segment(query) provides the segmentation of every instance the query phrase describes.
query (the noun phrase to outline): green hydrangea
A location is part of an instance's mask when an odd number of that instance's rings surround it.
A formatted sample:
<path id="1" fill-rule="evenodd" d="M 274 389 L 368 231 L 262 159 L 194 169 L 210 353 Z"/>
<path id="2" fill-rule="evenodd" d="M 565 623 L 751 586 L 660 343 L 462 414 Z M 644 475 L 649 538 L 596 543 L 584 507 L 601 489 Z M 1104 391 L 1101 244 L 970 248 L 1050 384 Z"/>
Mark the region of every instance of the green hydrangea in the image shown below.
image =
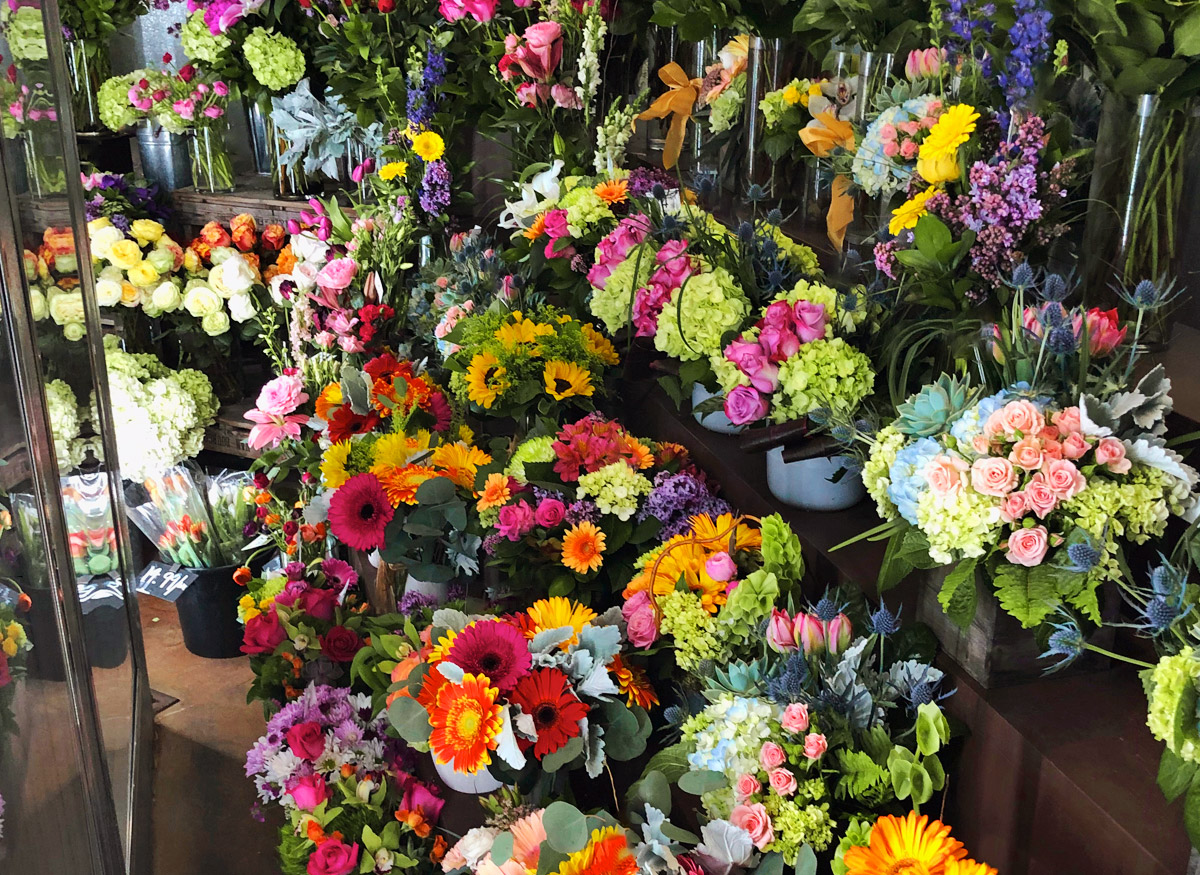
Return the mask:
<path id="1" fill-rule="evenodd" d="M 629 520 L 638 509 L 640 497 L 649 495 L 653 488 L 652 482 L 623 461 L 618 461 L 592 472 L 581 475 L 578 482 L 577 495 L 581 497 L 592 497 L 602 513 L 616 516 L 623 521 Z"/>
<path id="2" fill-rule="evenodd" d="M 780 853 L 788 866 L 795 866 L 798 850 L 803 844 L 810 844 L 815 851 L 822 852 L 832 844 L 834 823 L 830 816 L 828 803 L 817 804 L 803 804 L 793 799 L 770 794 L 763 803 L 770 815 L 776 841 L 768 846 L 769 850 Z"/>
<path id="3" fill-rule="evenodd" d="M 260 27 L 252 30 L 247 36 L 243 44 L 243 50 L 253 76 L 264 87 L 272 91 L 281 91 L 298 83 L 305 73 L 305 58 L 293 39 L 281 34 L 275 34 Z"/>
<path id="4" fill-rule="evenodd" d="M 44 61 L 48 59 L 48 47 L 40 5 L 24 5 L 12 10 L 6 4 L 2 28 L 3 34 L 8 43 L 10 53 L 13 59 L 19 61 Z"/>
<path id="5" fill-rule="evenodd" d="M 729 130 L 740 120 L 746 92 L 746 75 L 739 75 L 730 84 L 710 105 L 709 127 L 714 134 Z"/>
<path id="6" fill-rule="evenodd" d="M 730 635 L 740 641 L 748 639 L 759 623 L 769 615 L 781 593 L 779 581 L 775 574 L 764 569 L 759 569 L 746 576 L 728 596 L 726 604 L 720 614 L 722 625 L 728 625 Z"/>
<path id="7" fill-rule="evenodd" d="M 777 127 L 785 115 L 796 105 L 795 101 L 789 102 L 786 96 L 789 89 L 794 89 L 797 93 L 802 94 L 808 91 L 809 85 L 808 80 L 793 79 L 786 85 L 776 90 L 766 93 L 760 103 L 760 108 L 763 113 L 765 122 L 768 127 Z"/>
<path id="8" fill-rule="evenodd" d="M 126 75 L 111 77 L 102 83 L 97 93 L 98 114 L 102 123 L 112 131 L 119 131 L 137 122 L 142 115 L 129 103 L 128 92 L 138 74 L 132 73 Z"/>
<path id="9" fill-rule="evenodd" d="M 800 541 L 790 526 L 777 512 L 761 520 L 761 551 L 764 563 L 764 570 L 770 571 L 787 581 L 800 581 L 804 572 L 804 563 Z"/>
<path id="10" fill-rule="evenodd" d="M 853 818 L 849 823 L 837 847 L 831 866 L 832 875 L 846 875 L 848 868 L 843 861 L 844 854 L 852 847 L 864 847 L 868 846 L 873 825 L 873 821 Z"/>
<path id="11" fill-rule="evenodd" d="M 898 452 L 902 449 L 906 442 L 906 437 L 890 424 L 879 432 L 871 446 L 868 458 L 863 466 L 862 478 L 868 493 L 876 503 L 878 516 L 885 521 L 890 521 L 896 518 L 898 511 L 888 494 L 888 489 L 891 485 L 890 470 Z"/>
<path id="12" fill-rule="evenodd" d="M 675 590 L 656 599 L 662 615 L 660 621 L 660 632 L 673 638 L 677 665 L 684 671 L 695 670 L 702 660 L 724 661 L 730 655 L 724 636 L 724 631 L 716 617 L 705 610 L 699 597 L 691 591 Z"/>
<path id="13" fill-rule="evenodd" d="M 822 275 L 816 252 L 808 246 L 793 240 L 784 233 L 777 227 L 773 227 L 771 233 L 779 248 L 780 252 L 797 270 L 809 275 Z"/>
<path id="14" fill-rule="evenodd" d="M 750 378 L 732 362 L 725 358 L 722 350 L 710 354 L 710 365 L 722 392 L 727 393 L 737 386 L 742 385 L 746 386 L 750 385 Z"/>
<path id="15" fill-rule="evenodd" d="M 655 258 L 656 250 L 648 244 L 630 251 L 628 258 L 614 268 L 603 289 L 593 287 L 589 308 L 593 316 L 602 321 L 610 334 L 615 334 L 630 323 L 631 304 L 634 292 L 645 285 L 656 267 Z"/>
<path id="16" fill-rule="evenodd" d="M 550 435 L 526 439 L 518 446 L 510 459 L 505 472 L 507 476 L 513 477 L 522 483 L 526 483 L 524 465 L 531 462 L 549 462 L 554 461 L 556 457 L 553 448 L 555 437 Z"/>
<path id="17" fill-rule="evenodd" d="M 780 424 L 798 419 L 818 408 L 827 408 L 848 416 L 873 389 L 875 375 L 868 357 L 838 336 L 830 340 L 818 340 L 801 346 L 799 352 L 784 362 L 779 369 L 780 388 L 772 397 L 771 419 Z"/>
<path id="18" fill-rule="evenodd" d="M 1151 671 L 1147 682 L 1148 704 L 1147 724 L 1155 738 L 1166 743 L 1168 749 L 1185 761 L 1200 762 L 1200 733 L 1197 728 L 1196 712 L 1198 698 L 1197 683 L 1200 678 L 1200 662 L 1193 648 L 1177 654 L 1163 657 Z"/>
<path id="19" fill-rule="evenodd" d="M 596 194 L 593 188 L 585 185 L 579 185 L 566 193 L 560 200 L 557 207 L 567 211 L 567 221 L 572 235 L 580 236 L 586 233 L 592 225 L 612 220 L 615 216 L 607 203 Z"/>
<path id="20" fill-rule="evenodd" d="M 732 275 L 723 268 L 718 267 L 711 271 L 692 276 L 681 287 L 673 291 L 659 318 L 655 340 L 656 349 L 682 361 L 693 361 L 710 356 L 722 348 L 722 338 L 728 333 L 737 331 L 750 312 L 750 303 Z"/>
<path id="21" fill-rule="evenodd" d="M 204 20 L 204 10 L 197 10 L 188 16 L 183 23 L 180 33 L 181 44 L 189 58 L 209 64 L 222 63 L 232 44 L 231 39 L 223 33 L 213 34 Z"/>
<path id="22" fill-rule="evenodd" d="M 995 530 L 1001 523 L 998 498 L 982 494 L 970 489 L 960 489 L 940 497 L 932 490 L 923 491 L 917 501 L 917 524 L 930 543 L 930 557 L 940 564 L 948 564 L 960 557 L 969 558 L 983 556 L 997 541 Z"/>
<path id="23" fill-rule="evenodd" d="M 83 461 L 84 447 L 77 439 L 81 430 L 78 402 L 72 388 L 62 379 L 55 379 L 45 384 L 45 394 L 47 410 L 50 421 L 54 446 L 60 472 L 66 474 Z"/>

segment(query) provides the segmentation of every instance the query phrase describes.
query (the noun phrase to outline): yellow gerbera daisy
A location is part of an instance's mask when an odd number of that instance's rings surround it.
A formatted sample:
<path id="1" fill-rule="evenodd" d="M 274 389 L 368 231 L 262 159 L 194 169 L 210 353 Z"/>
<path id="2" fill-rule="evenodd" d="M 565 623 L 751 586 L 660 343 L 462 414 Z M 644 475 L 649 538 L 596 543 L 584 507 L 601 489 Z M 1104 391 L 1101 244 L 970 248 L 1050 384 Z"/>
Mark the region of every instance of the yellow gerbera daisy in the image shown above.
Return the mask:
<path id="1" fill-rule="evenodd" d="M 499 397 L 511 386 L 506 376 L 507 369 L 500 365 L 499 359 L 489 351 L 484 351 L 475 355 L 467 369 L 466 380 L 469 400 L 489 410 Z"/>
<path id="2" fill-rule="evenodd" d="M 919 157 L 928 160 L 933 160 L 953 153 L 970 138 L 976 127 L 976 122 L 980 116 L 971 105 L 958 104 L 948 108 L 929 131 L 920 148 Z"/>
<path id="3" fill-rule="evenodd" d="M 427 163 L 439 160 L 445 153 L 445 144 L 443 138 L 435 132 L 429 131 L 424 131 L 412 137 L 412 149 L 421 159 Z"/>
<path id="4" fill-rule="evenodd" d="M 491 462 L 492 457 L 478 448 L 460 443 L 442 444 L 435 450 L 429 460 L 429 464 L 440 470 L 459 487 L 474 490 L 478 468 Z"/>
<path id="5" fill-rule="evenodd" d="M 381 179 L 388 181 L 406 176 L 408 164 L 402 161 L 391 161 L 382 166 L 377 173 Z"/>
<path id="6" fill-rule="evenodd" d="M 577 640 L 579 632 L 598 615 L 592 610 L 581 604 L 560 596 L 538 600 L 526 610 L 532 622 L 532 637 L 541 631 L 571 626 L 574 631 L 573 637 L 559 646 L 564 649 Z"/>
<path id="7" fill-rule="evenodd" d="M 614 366 L 620 363 L 620 358 L 612 342 L 600 332 L 590 323 L 585 322 L 580 325 L 586 351 L 597 358 L 605 365 Z"/>
<path id="8" fill-rule="evenodd" d="M 371 472 L 378 474 L 377 468 L 381 470 L 402 467 L 408 463 L 416 453 L 428 445 L 428 438 L 427 433 L 422 447 L 420 438 L 410 438 L 402 432 L 380 436 L 374 443 L 372 447 L 372 463 Z"/>
<path id="9" fill-rule="evenodd" d="M 503 325 L 494 332 L 495 339 L 499 340 L 506 349 L 510 350 L 514 349 L 520 344 L 534 344 L 539 337 L 554 334 L 553 326 L 518 317 L 515 321 Z"/>
<path id="10" fill-rule="evenodd" d="M 901 231 L 915 227 L 919 218 L 927 214 L 926 204 L 930 197 L 939 191 L 936 187 L 930 185 L 928 189 L 915 195 L 899 207 L 893 211 L 889 226 L 889 233 L 895 236 Z"/>
<path id="11" fill-rule="evenodd" d="M 340 488 L 351 476 L 345 467 L 350 455 L 351 447 L 349 440 L 333 444 L 324 451 L 320 465 L 322 477 L 325 486 L 332 489 Z"/>
<path id="12" fill-rule="evenodd" d="M 579 396 L 591 397 L 595 390 L 592 384 L 590 373 L 575 363 L 558 360 L 553 360 L 546 364 L 543 375 L 546 393 L 556 400 L 560 401 Z"/>

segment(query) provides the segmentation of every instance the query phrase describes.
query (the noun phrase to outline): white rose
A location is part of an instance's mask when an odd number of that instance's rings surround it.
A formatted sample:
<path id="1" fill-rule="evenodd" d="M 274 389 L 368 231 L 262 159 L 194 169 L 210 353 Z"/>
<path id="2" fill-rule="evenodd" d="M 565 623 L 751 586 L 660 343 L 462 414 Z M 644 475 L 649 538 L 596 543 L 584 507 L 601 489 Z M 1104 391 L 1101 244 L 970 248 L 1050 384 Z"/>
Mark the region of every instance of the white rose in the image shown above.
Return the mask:
<path id="1" fill-rule="evenodd" d="M 231 257 L 211 269 L 208 280 L 212 288 L 225 298 L 248 292 L 255 282 L 256 278 L 253 268 L 242 257 Z"/>
<path id="2" fill-rule="evenodd" d="M 290 241 L 293 253 L 300 262 L 314 262 L 320 264 L 325 262 L 329 247 L 327 243 L 321 241 L 314 235 L 308 232 L 304 232 L 298 235 L 293 235 Z"/>
<path id="3" fill-rule="evenodd" d="M 46 319 L 49 315 L 48 303 L 45 296 L 41 290 L 37 288 L 33 288 L 30 292 L 30 309 L 32 317 L 38 321 Z"/>
<path id="4" fill-rule="evenodd" d="M 109 225 L 98 229 L 90 235 L 90 246 L 93 257 L 107 259 L 112 247 L 116 242 L 125 239 L 124 234 L 114 226 Z"/>
<path id="5" fill-rule="evenodd" d="M 118 283 L 122 282 L 125 278 L 124 271 L 114 265 L 107 265 L 97 275 L 98 279 L 105 279 L 112 280 Z"/>
<path id="6" fill-rule="evenodd" d="M 57 325 L 64 326 L 72 324 L 82 324 L 84 320 L 84 307 L 81 292 L 61 292 L 50 299 L 48 308 L 49 314 Z"/>
<path id="7" fill-rule="evenodd" d="M 164 281 L 154 291 L 151 298 L 153 306 L 163 312 L 169 312 L 178 309 L 182 303 L 182 298 L 178 289 L 174 283 Z"/>
<path id="8" fill-rule="evenodd" d="M 209 261 L 214 265 L 219 265 L 234 256 L 239 254 L 237 250 L 230 247 L 212 247 L 209 254 Z"/>
<path id="9" fill-rule="evenodd" d="M 96 297 L 98 306 L 103 307 L 112 307 L 117 305 L 121 301 L 122 293 L 122 288 L 121 283 L 107 278 L 101 278 L 95 283 Z"/>
<path id="10" fill-rule="evenodd" d="M 204 286 L 194 286 L 183 296 L 183 305 L 192 316 L 202 318 L 218 312 L 222 312 L 222 301 L 216 292 Z"/>
<path id="11" fill-rule="evenodd" d="M 294 278 L 289 274 L 279 274 L 271 278 L 268 288 L 272 299 L 276 305 L 282 306 L 286 303 L 282 293 L 282 283 L 291 281 L 294 285 Z"/>
<path id="12" fill-rule="evenodd" d="M 85 326 L 81 323 L 69 323 L 63 327 L 63 333 L 65 338 L 69 341 L 75 342 L 81 340 L 85 334 Z"/>
<path id="13" fill-rule="evenodd" d="M 230 321 L 228 316 L 222 309 L 202 317 L 201 326 L 205 333 L 211 336 L 217 336 L 228 331 L 230 327 Z"/>
<path id="14" fill-rule="evenodd" d="M 320 269 L 317 265 L 310 263 L 303 263 L 297 265 L 294 269 L 291 277 L 296 286 L 297 292 L 306 293 L 316 287 L 318 274 Z"/>
<path id="15" fill-rule="evenodd" d="M 235 294 L 228 299 L 229 316 L 236 322 L 242 323 L 254 318 L 257 312 L 253 300 L 249 294 Z"/>
<path id="16" fill-rule="evenodd" d="M 466 833 L 454 847 L 464 857 L 467 868 L 474 870 L 481 860 L 490 852 L 498 830 L 485 827 L 476 827 Z"/>

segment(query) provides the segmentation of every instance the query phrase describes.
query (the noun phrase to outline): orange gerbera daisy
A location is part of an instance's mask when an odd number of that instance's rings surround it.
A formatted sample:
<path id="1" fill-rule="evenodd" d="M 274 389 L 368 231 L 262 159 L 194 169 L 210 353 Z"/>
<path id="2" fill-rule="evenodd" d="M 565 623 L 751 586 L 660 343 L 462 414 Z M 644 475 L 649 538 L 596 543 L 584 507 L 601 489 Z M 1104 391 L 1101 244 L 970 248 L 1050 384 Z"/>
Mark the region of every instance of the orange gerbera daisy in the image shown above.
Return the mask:
<path id="1" fill-rule="evenodd" d="M 531 226 L 523 231 L 522 233 L 525 238 L 532 241 L 537 239 L 545 233 L 546 215 L 544 211 L 536 216 Z"/>
<path id="2" fill-rule="evenodd" d="M 593 831 L 590 841 L 583 849 L 571 855 L 558 866 L 557 875 L 634 875 L 638 870 L 637 862 L 629 848 L 623 828 L 616 826 L 611 826 Z"/>
<path id="3" fill-rule="evenodd" d="M 569 529 L 563 537 L 562 560 L 563 565 L 579 574 L 586 574 L 602 567 L 606 538 L 605 534 L 591 522 L 584 520 Z"/>
<path id="4" fill-rule="evenodd" d="M 611 205 L 622 203 L 626 201 L 628 196 L 628 181 L 624 179 L 605 180 L 596 185 L 593 190 L 606 204 Z"/>
<path id="5" fill-rule="evenodd" d="M 947 861 L 944 875 L 998 875 L 998 870 L 986 864 L 967 859 Z"/>
<path id="6" fill-rule="evenodd" d="M 432 454 L 428 463 L 440 470 L 460 488 L 474 490 L 478 468 L 491 462 L 492 457 L 478 448 L 461 443 L 453 443 L 440 445 Z"/>
<path id="7" fill-rule="evenodd" d="M 509 478 L 501 472 L 492 472 L 486 479 L 483 490 L 477 503 L 477 507 L 480 511 L 503 506 L 511 497 L 511 490 L 509 484 Z"/>
<path id="8" fill-rule="evenodd" d="M 655 461 L 654 455 L 650 448 L 632 436 L 626 435 L 624 452 L 628 455 L 629 462 L 635 469 L 644 470 L 653 466 Z"/>
<path id="9" fill-rule="evenodd" d="M 421 484 L 434 477 L 440 476 L 438 470 L 427 466 L 411 464 L 400 467 L 393 467 L 374 472 L 379 479 L 389 500 L 394 507 L 404 504 L 413 505 L 417 503 L 416 494 Z"/>
<path id="10" fill-rule="evenodd" d="M 620 693 L 627 695 L 628 705 L 632 708 L 635 704 L 647 709 L 659 703 L 659 699 L 644 670 L 640 666 L 628 665 L 618 653 L 608 665 L 608 669 L 615 675 Z"/>
<path id="11" fill-rule="evenodd" d="M 487 676 L 465 674 L 461 683 L 447 683 L 438 691 L 436 704 L 429 714 L 429 721 L 432 727 L 429 744 L 437 762 L 444 765 L 450 763 L 456 772 L 474 774 L 491 762 L 490 751 L 496 749 L 498 736 L 503 724 L 503 708 L 495 703 L 500 691 L 490 686 Z"/>
<path id="12" fill-rule="evenodd" d="M 341 384 L 336 382 L 327 385 L 318 396 L 315 403 L 315 412 L 317 417 L 326 422 L 330 421 L 334 412 L 344 403 Z"/>
<path id="13" fill-rule="evenodd" d="M 843 859 L 848 875 L 946 875 L 948 862 L 966 857 L 966 851 L 962 844 L 950 835 L 950 827 L 925 815 L 918 816 L 914 811 L 902 818 L 890 815 L 879 818 L 871 830 L 868 847 L 855 846 L 847 850 Z"/>

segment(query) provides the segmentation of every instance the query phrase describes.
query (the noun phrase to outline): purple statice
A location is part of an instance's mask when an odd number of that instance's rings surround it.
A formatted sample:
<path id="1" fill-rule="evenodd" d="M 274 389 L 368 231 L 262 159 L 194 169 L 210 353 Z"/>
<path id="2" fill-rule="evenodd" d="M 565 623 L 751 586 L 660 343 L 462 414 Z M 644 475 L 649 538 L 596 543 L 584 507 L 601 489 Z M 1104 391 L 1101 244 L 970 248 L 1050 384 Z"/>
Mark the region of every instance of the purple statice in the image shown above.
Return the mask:
<path id="1" fill-rule="evenodd" d="M 643 197 L 651 193 L 656 185 L 668 190 L 678 189 L 678 180 L 670 173 L 660 168 L 654 167 L 640 167 L 631 170 L 628 179 L 628 192 L 635 197 Z"/>
<path id="2" fill-rule="evenodd" d="M 654 517 L 662 522 L 658 535 L 659 539 L 664 541 L 676 535 L 684 534 L 690 527 L 690 521 L 693 516 L 704 514 L 714 517 L 731 512 L 731 507 L 727 502 L 713 495 L 707 484 L 694 474 L 683 472 L 675 474 L 664 471 L 655 476 L 653 483 L 654 487 L 637 517 L 638 523 Z"/>
<path id="3" fill-rule="evenodd" d="M 444 158 L 428 163 L 419 191 L 419 202 L 422 210 L 429 216 L 438 216 L 449 206 L 451 198 L 450 186 L 451 176 L 449 168 Z"/>
<path id="4" fill-rule="evenodd" d="M 597 505 L 589 499 L 581 499 L 568 505 L 564 519 L 567 525 L 576 525 L 581 522 L 586 521 L 598 524 L 602 515 Z"/>
<path id="5" fill-rule="evenodd" d="M 1047 61 L 1050 53 L 1050 25 L 1053 14 L 1044 6 L 1044 0 L 1014 0 L 1014 12 L 1017 18 L 1009 32 L 1010 50 L 1004 62 L 1004 71 L 998 75 L 998 84 L 1006 93 L 1008 111 L 1024 106 L 1035 85 L 1034 70 Z"/>

